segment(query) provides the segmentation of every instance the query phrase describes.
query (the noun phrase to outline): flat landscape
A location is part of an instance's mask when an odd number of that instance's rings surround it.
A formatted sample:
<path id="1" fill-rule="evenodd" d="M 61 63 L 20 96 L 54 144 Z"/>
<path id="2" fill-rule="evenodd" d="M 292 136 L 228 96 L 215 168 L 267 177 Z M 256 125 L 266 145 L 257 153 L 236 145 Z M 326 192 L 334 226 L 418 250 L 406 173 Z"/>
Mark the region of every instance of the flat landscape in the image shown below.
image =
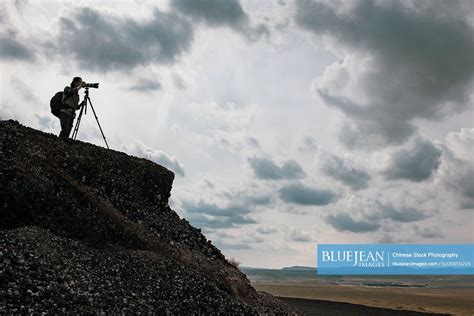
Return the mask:
<path id="1" fill-rule="evenodd" d="M 390 309 L 396 311 L 410 311 L 422 313 L 450 314 L 459 315 L 474 315 L 474 276 L 318 276 L 314 270 L 304 270 L 292 269 L 288 270 L 254 269 L 245 271 L 256 289 L 260 291 L 265 291 L 282 298 L 296 298 L 304 300 L 285 300 L 289 303 L 293 302 L 297 307 L 301 304 L 303 310 L 308 311 L 313 307 L 315 316 L 318 308 L 327 308 L 333 311 L 332 315 L 339 315 L 338 310 L 346 310 L 350 314 L 394 314 L 381 310 L 359 310 L 353 305 L 334 305 L 330 302 L 347 303 L 373 307 Z M 307 300 L 318 300 L 313 303 Z"/>

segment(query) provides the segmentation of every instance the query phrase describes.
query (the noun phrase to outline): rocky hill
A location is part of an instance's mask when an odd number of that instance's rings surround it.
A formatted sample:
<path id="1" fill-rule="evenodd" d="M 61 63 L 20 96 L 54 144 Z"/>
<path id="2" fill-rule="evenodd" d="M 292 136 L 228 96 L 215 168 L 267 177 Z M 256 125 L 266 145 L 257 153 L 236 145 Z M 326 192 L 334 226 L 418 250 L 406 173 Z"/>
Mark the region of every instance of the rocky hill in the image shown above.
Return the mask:
<path id="1" fill-rule="evenodd" d="M 78 141 L 63 141 L 54 135 L 27 128 L 12 120 L 0 122 L 0 284 L 0 313 L 96 313 L 151 312 L 159 314 L 266 314 L 295 313 L 294 308 L 264 292 L 257 292 L 251 285 L 245 274 L 228 262 L 224 256 L 200 231 L 178 216 L 168 205 L 174 174 L 165 168 L 150 161 Z"/>

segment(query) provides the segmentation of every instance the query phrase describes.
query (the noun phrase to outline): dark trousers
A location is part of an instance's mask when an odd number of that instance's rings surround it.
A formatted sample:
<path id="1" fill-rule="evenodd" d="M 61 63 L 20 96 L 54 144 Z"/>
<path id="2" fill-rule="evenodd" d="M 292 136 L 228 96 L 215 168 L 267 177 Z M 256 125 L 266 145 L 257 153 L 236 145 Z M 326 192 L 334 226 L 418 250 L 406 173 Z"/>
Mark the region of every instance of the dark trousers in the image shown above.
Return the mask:
<path id="1" fill-rule="evenodd" d="M 70 115 L 66 113 L 60 112 L 59 116 L 61 128 L 61 131 L 59 135 L 60 138 L 68 138 L 71 131 L 74 119 L 73 115 Z"/>

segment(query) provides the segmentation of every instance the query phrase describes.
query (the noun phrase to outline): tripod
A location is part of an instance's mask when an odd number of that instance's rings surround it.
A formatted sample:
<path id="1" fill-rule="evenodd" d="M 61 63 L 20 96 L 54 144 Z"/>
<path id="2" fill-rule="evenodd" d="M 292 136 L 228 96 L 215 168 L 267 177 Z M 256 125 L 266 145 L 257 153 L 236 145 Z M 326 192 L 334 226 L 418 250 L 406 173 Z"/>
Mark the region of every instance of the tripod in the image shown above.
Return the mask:
<path id="1" fill-rule="evenodd" d="M 89 96 L 89 88 L 87 87 L 86 86 L 85 91 L 84 103 L 81 107 L 79 115 L 77 119 L 75 127 L 72 135 L 72 139 L 76 139 L 78 132 L 83 113 L 87 115 L 87 104 L 89 103 L 94 115 L 101 133 L 107 148 L 108 149 L 109 149 L 108 142 L 107 144 L 106 138 L 103 132 L 97 116 Z"/>

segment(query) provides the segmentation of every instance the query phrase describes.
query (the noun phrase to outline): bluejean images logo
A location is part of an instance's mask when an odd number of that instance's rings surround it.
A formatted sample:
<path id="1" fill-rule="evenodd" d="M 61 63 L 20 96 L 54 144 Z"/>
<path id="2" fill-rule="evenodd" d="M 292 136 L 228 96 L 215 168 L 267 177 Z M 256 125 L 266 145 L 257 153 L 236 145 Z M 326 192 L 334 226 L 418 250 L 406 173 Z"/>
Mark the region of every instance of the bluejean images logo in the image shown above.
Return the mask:
<path id="1" fill-rule="evenodd" d="M 431 274 L 474 274 L 474 244 L 317 244 L 317 251 L 318 274 Z"/>
<path id="2" fill-rule="evenodd" d="M 360 251 L 354 250 L 338 251 L 329 251 L 322 251 L 322 262 L 346 262 L 353 267 L 384 267 L 385 251 Z"/>

